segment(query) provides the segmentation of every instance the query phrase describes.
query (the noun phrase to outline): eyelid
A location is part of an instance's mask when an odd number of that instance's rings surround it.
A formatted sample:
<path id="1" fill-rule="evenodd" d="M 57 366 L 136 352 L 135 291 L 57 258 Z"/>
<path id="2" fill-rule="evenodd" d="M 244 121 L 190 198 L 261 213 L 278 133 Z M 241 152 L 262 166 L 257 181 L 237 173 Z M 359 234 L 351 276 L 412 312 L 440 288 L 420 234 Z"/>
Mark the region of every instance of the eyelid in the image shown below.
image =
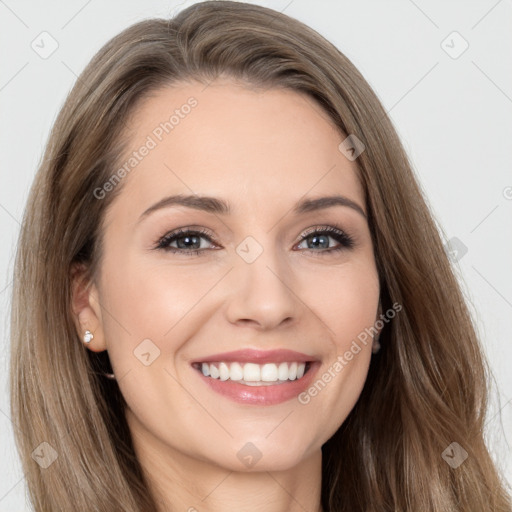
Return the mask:
<path id="1" fill-rule="evenodd" d="M 220 245 L 216 240 L 215 236 L 211 232 L 211 231 L 205 228 L 192 226 L 185 226 L 187 227 L 178 228 L 165 233 L 165 234 L 158 238 L 153 248 L 157 249 L 162 248 L 161 245 L 166 242 L 168 242 L 172 239 L 180 236 L 186 234 L 195 234 L 208 239 L 212 243 L 218 246 Z M 199 250 L 200 252 L 204 250 Z"/>
<path id="2" fill-rule="evenodd" d="M 316 225 L 308 228 L 300 234 L 298 240 L 301 241 L 306 237 L 313 233 L 325 231 L 328 232 L 339 232 L 344 234 L 348 236 L 344 229 L 335 224 L 331 224 L 327 225 L 325 224 Z"/>

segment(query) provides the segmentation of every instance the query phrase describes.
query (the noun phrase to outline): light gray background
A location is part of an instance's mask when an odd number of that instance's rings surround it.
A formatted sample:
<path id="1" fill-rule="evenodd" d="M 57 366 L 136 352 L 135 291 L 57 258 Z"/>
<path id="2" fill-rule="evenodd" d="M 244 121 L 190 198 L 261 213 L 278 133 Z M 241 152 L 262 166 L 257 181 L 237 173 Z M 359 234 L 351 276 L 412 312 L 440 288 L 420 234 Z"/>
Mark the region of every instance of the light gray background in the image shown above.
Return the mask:
<path id="1" fill-rule="evenodd" d="M 512 484 L 512 381 L 510 369 L 512 354 L 512 240 L 512 151 L 512 76 L 510 36 L 512 32 L 512 4 L 510 0 L 455 1 L 425 0 L 367 1 L 336 1 L 277 0 L 253 2 L 282 11 L 307 23 L 331 41 L 353 61 L 374 88 L 397 127 L 446 240 L 457 237 L 469 250 L 455 265 L 480 331 L 496 381 L 486 433 L 496 461 Z M 0 102 L 1 108 L 0 173 L 0 221 L 2 240 L 0 251 L 0 386 L 0 512 L 31 510 L 25 499 L 24 479 L 14 446 L 8 401 L 8 323 L 14 250 L 26 197 L 54 119 L 74 81 L 91 57 L 106 41 L 130 24 L 149 17 L 165 17 L 195 2 L 169 2 L 154 0 L 101 2 L 97 0 L 45 1 L 0 0 Z M 31 48 L 31 43 L 42 45 L 40 33 L 47 31 L 59 44 L 55 52 L 45 60 Z M 452 32 L 457 31 L 470 47 L 457 57 L 465 42 Z"/>

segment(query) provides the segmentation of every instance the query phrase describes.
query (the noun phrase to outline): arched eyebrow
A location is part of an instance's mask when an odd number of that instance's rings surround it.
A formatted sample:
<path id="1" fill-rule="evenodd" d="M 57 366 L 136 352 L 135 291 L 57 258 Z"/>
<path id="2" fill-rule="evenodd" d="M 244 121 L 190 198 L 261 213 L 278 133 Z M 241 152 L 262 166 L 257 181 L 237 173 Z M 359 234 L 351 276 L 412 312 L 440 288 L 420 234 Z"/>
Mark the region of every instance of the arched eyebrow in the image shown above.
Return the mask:
<path id="1" fill-rule="evenodd" d="M 182 206 L 207 212 L 220 215 L 231 215 L 231 209 L 229 203 L 223 199 L 209 196 L 189 195 L 178 194 L 166 197 L 151 206 L 143 212 L 139 218 L 138 222 L 140 222 L 154 211 L 174 206 Z M 366 215 L 362 207 L 354 201 L 342 195 L 333 195 L 320 197 L 303 199 L 297 202 L 293 209 L 293 213 L 298 215 L 331 207 L 336 206 L 341 206 L 348 207 L 356 211 L 366 219 Z"/>
<path id="2" fill-rule="evenodd" d="M 334 195 L 330 196 L 326 196 L 315 198 L 307 198 L 300 201 L 294 206 L 294 214 L 300 214 L 323 209 L 334 206 L 343 206 L 351 208 L 361 214 L 365 219 L 367 218 L 363 208 L 356 202 L 342 195 Z"/>

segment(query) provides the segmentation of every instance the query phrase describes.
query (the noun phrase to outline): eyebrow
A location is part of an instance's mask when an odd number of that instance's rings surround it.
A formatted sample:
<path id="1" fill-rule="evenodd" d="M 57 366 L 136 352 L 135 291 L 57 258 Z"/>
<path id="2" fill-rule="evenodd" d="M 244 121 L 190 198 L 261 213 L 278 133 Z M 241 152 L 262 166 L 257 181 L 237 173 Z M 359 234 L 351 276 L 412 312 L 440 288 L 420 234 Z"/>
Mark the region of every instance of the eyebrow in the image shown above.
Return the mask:
<path id="1" fill-rule="evenodd" d="M 142 213 L 138 221 L 139 222 L 153 212 L 165 208 L 175 206 L 182 206 L 215 214 L 224 215 L 228 215 L 232 212 L 229 203 L 219 198 L 207 196 L 191 195 L 178 194 L 166 197 L 157 202 Z M 341 206 L 348 207 L 356 211 L 366 219 L 366 215 L 362 207 L 351 199 L 341 195 L 333 195 L 314 198 L 304 199 L 296 203 L 293 209 L 294 214 L 301 214 L 319 210 L 335 206 Z"/>

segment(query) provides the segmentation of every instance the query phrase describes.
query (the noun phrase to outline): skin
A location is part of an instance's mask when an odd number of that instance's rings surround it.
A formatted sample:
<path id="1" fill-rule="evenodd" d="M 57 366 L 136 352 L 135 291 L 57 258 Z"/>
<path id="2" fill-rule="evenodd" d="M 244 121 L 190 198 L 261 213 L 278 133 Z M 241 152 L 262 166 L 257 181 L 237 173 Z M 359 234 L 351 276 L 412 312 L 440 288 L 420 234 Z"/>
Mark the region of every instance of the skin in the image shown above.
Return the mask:
<path id="1" fill-rule="evenodd" d="M 307 353 L 321 360 L 320 377 L 367 327 L 373 326 L 378 314 L 379 284 L 368 223 L 364 215 L 343 205 L 297 215 L 291 212 L 298 199 L 340 194 L 349 198 L 367 212 L 355 162 L 351 162 L 337 149 L 344 137 L 311 98 L 288 90 L 257 91 L 223 78 L 208 85 L 188 83 L 162 89 L 141 103 L 130 120 L 130 151 L 137 150 L 160 122 L 193 95 L 199 103 L 123 180 L 122 191 L 108 210 L 103 223 L 104 245 L 100 279 L 85 291 L 77 287 L 75 310 L 81 335 L 87 328 L 95 334 L 89 350 L 107 351 L 120 388 L 128 404 L 126 415 L 137 454 L 164 511 L 205 511 L 234 510 L 275 512 L 320 510 L 321 446 L 337 431 L 357 401 L 366 379 L 371 355 L 371 340 L 306 406 L 293 399 L 275 406 L 240 405 L 208 389 L 189 364 L 194 358 L 242 348 L 268 349 L 283 348 Z M 142 212 L 165 196 L 178 193 L 217 196 L 231 203 L 231 215 L 212 214 L 179 205 L 155 211 L 139 222 Z M 175 254 L 152 248 L 162 236 L 178 228 L 206 228 L 215 241 L 201 238 L 201 255 Z M 327 253 L 302 236 L 309 227 L 339 226 L 355 240 L 354 248 Z M 238 255 L 235 248 L 250 235 L 264 250 L 251 265 Z M 249 441 L 263 454 L 253 468 L 243 465 L 236 454 Z M 133 353 L 145 338 L 161 351 L 147 367 Z M 329 249 L 341 244 L 328 236 Z"/>

